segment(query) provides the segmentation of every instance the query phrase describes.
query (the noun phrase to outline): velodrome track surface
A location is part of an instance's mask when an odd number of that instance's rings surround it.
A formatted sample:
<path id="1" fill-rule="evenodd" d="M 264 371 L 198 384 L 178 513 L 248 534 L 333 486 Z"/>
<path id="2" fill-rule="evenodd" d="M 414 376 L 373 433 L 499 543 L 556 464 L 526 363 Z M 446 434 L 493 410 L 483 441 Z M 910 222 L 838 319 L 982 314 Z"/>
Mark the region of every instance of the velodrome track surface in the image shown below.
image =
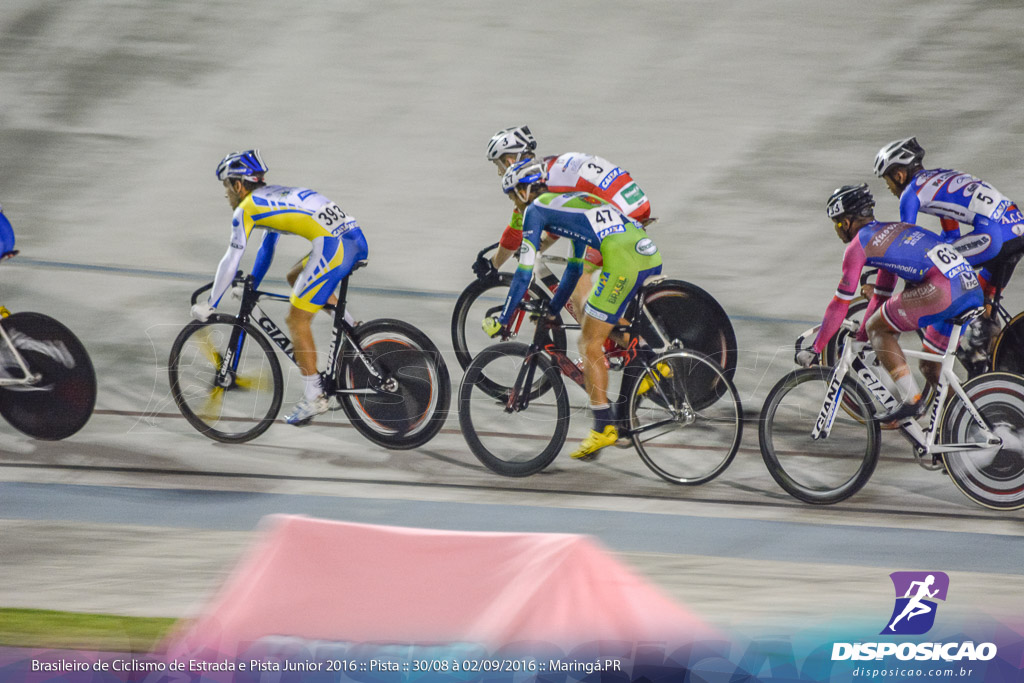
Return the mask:
<path id="1" fill-rule="evenodd" d="M 16 228 L 22 256 L 0 269 L 5 306 L 53 314 L 75 330 L 91 351 L 101 383 L 97 414 L 79 435 L 58 444 L 31 441 L 0 427 L 0 605 L 170 616 L 190 615 L 219 583 L 265 513 L 292 512 L 353 521 L 459 529 L 593 533 L 632 566 L 712 622 L 757 631 L 887 615 L 892 606 L 888 572 L 905 569 L 947 570 L 957 593 L 943 609 L 963 615 L 1019 616 L 1024 600 L 1019 551 L 1023 514 L 994 513 L 969 503 L 944 476 L 915 467 L 905 442 L 886 435 L 881 465 L 869 485 L 849 502 L 826 510 L 800 505 L 777 488 L 759 459 L 755 423 L 748 422 L 743 451 L 719 480 L 698 488 L 675 488 L 656 479 L 630 450 L 613 450 L 596 463 L 573 463 L 564 453 L 546 473 L 523 480 L 500 479 L 475 462 L 451 418 L 441 436 L 415 452 L 389 452 L 368 444 L 337 415 L 300 431 L 281 424 L 250 445 L 216 445 L 192 431 L 170 403 L 165 367 L 170 342 L 187 319 L 188 294 L 210 278 L 227 242 L 229 209 L 210 171 L 226 150 L 261 146 L 276 182 L 313 185 L 360 219 L 371 243 L 371 267 L 354 276 L 351 304 L 358 318 L 399 317 L 419 325 L 444 349 L 451 309 L 477 248 L 496 239 L 510 208 L 482 151 L 487 138 L 500 127 L 529 122 L 546 153 L 581 148 L 626 165 L 651 196 L 667 273 L 698 283 L 715 295 L 734 319 L 741 350 L 736 382 L 751 418 L 771 385 L 791 367 L 792 339 L 819 317 L 834 288 L 842 250 L 823 214 L 824 199 L 839 184 L 869 181 L 883 218 L 895 217 L 895 201 L 869 172 L 874 152 L 890 139 L 916 133 L 934 162 L 974 171 L 1013 197 L 1024 192 L 1018 151 L 1022 146 L 1020 8 L 1011 2 L 860 2 L 857 8 L 815 2 L 655 3 L 520 3 L 305 3 L 300 13 L 270 3 L 48 2 L 9 0 L 0 21 L 0 201 Z M 302 254 L 302 244 L 284 241 L 272 278 Z M 569 438 L 581 437 L 589 419 L 580 411 Z M 454 384 L 462 376 L 448 355 Z"/>

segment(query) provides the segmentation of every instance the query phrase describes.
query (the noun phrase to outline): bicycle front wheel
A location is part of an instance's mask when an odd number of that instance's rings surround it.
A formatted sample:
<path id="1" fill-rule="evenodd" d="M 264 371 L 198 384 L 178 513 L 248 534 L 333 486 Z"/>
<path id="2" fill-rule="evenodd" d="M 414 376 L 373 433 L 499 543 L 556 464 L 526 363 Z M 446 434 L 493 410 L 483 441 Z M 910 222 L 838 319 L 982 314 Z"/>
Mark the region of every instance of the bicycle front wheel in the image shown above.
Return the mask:
<path id="1" fill-rule="evenodd" d="M 992 353 L 991 366 L 994 371 L 1012 373 L 1024 376 L 1024 312 L 1014 317 L 998 335 L 994 343 Z"/>
<path id="2" fill-rule="evenodd" d="M 417 328 L 403 321 L 392 319 L 379 319 L 366 322 L 355 328 L 353 335 L 365 354 L 363 359 L 349 347 L 343 350 L 336 377 L 337 386 L 344 390 L 356 390 L 363 393 L 342 393 L 338 395 L 342 407 L 354 427 L 367 439 L 386 448 L 399 450 L 415 448 L 428 442 L 441 430 L 447 417 L 451 392 L 450 377 L 440 353 L 428 337 Z"/>
<path id="3" fill-rule="evenodd" d="M 280 367 L 274 351 L 266 337 L 249 323 L 240 323 L 236 317 L 215 314 L 206 322 L 192 321 L 180 332 L 171 348 L 168 371 L 172 396 L 186 420 L 203 435 L 220 442 L 239 443 L 250 440 L 264 433 L 274 421 L 279 411 L 283 396 L 283 381 Z"/>
<path id="4" fill-rule="evenodd" d="M 457 300 L 453 313 L 451 325 L 451 334 L 454 351 L 461 367 L 465 370 L 477 354 L 495 342 L 481 330 L 481 323 L 486 317 L 499 315 L 504 303 L 513 277 L 513 273 L 500 273 L 496 279 L 476 280 L 468 285 Z M 550 294 L 537 283 L 532 283 L 525 296 L 526 301 L 539 301 L 546 302 L 550 300 Z M 566 348 L 566 337 L 564 329 L 555 329 L 552 333 L 555 344 L 563 352 Z"/>
<path id="5" fill-rule="evenodd" d="M 659 476 L 673 484 L 696 485 L 710 481 L 723 472 L 736 456 L 742 437 L 742 409 L 738 393 L 720 365 L 708 357 L 690 351 L 678 350 L 658 356 L 650 371 L 644 372 L 634 384 L 629 401 L 628 416 L 632 442 L 644 463 Z M 709 401 L 708 396 L 717 396 L 717 400 Z"/>
<path id="6" fill-rule="evenodd" d="M 993 433 L 1002 440 L 1002 447 L 988 449 L 955 451 L 943 454 L 945 465 L 950 478 L 961 492 L 979 505 L 998 510 L 1015 510 L 1024 507 L 1024 378 L 1010 373 L 986 373 L 975 378 L 962 385 L 964 390 Z M 942 417 L 939 442 L 944 444 L 985 442 L 981 427 L 962 401 L 955 397 L 945 405 Z"/>
<path id="7" fill-rule="evenodd" d="M 43 440 L 59 440 L 71 436 L 82 428 L 91 417 L 96 402 L 97 384 L 94 369 L 86 349 L 74 334 L 57 320 L 39 313 L 23 312 L 10 315 L 1 322 L 13 345 L 36 379 L 29 384 L 14 384 L 0 388 L 0 413 L 13 427 L 32 437 Z M 21 378 L 24 373 L 13 352 L 4 345 L 0 352 L 0 374 L 7 378 Z"/>
<path id="8" fill-rule="evenodd" d="M 837 411 L 828 437 L 813 439 L 812 432 L 822 413 L 831 377 L 831 368 L 817 366 L 794 371 L 780 380 L 769 393 L 762 408 L 759 424 L 759 439 L 762 456 L 771 475 L 784 490 L 797 499 L 811 504 L 833 504 L 849 498 L 863 487 L 872 475 L 878 460 L 880 445 L 880 428 L 873 416 L 872 400 L 865 390 L 848 377 L 844 378 L 841 388 L 843 407 Z"/>
<path id="9" fill-rule="evenodd" d="M 521 477 L 540 472 L 554 460 L 564 444 L 568 430 L 570 409 L 566 389 L 558 371 L 546 356 L 536 355 L 528 361 L 534 364 L 528 405 L 525 409 L 509 408 L 524 389 L 529 378 L 521 375 L 528 358 L 529 346 L 519 343 L 509 342 L 495 345 L 479 353 L 467 370 L 460 388 L 458 409 L 460 426 L 471 451 L 489 469 L 504 476 Z M 509 387 L 496 396 L 492 386 Z"/>

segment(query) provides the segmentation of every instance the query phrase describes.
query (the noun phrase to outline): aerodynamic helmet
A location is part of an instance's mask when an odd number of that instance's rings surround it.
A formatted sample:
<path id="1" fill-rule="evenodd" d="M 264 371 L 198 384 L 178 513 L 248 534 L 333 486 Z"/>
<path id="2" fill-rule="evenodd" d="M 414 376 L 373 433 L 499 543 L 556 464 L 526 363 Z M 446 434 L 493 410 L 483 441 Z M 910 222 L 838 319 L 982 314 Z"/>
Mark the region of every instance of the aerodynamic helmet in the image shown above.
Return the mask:
<path id="1" fill-rule="evenodd" d="M 843 216 L 866 217 L 873 215 L 874 201 L 866 183 L 857 186 L 847 185 L 836 189 L 827 201 L 826 208 L 828 217 L 834 221 Z"/>
<path id="2" fill-rule="evenodd" d="M 258 149 L 233 152 L 224 157 L 217 166 L 215 173 L 218 180 L 222 181 L 229 178 L 241 179 L 253 182 L 263 181 L 263 175 L 269 170 L 262 159 Z"/>
<path id="3" fill-rule="evenodd" d="M 874 164 L 874 171 L 877 177 L 883 177 L 891 168 L 899 166 L 912 166 L 921 164 L 925 155 L 925 151 L 917 141 L 915 137 L 911 137 L 891 142 L 882 148 L 876 156 Z"/>
<path id="4" fill-rule="evenodd" d="M 496 161 L 502 154 L 521 154 L 527 152 L 532 152 L 536 149 L 537 143 L 528 126 L 520 126 L 502 130 L 495 134 L 488 143 L 487 152 L 487 160 Z"/>

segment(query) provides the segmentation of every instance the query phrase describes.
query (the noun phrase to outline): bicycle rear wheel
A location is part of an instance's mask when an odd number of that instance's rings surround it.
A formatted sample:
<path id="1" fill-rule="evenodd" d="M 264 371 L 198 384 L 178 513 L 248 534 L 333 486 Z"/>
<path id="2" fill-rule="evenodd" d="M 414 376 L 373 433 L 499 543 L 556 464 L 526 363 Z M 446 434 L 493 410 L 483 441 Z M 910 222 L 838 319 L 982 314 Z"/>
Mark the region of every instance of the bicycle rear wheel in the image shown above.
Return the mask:
<path id="1" fill-rule="evenodd" d="M 353 334 L 379 378 L 374 376 L 367 364 L 348 346 L 343 350 L 336 377 L 337 386 L 342 389 L 374 390 L 370 393 L 337 394 L 342 407 L 354 427 L 369 440 L 386 448 L 399 450 L 415 448 L 428 442 L 441 430 L 447 417 L 451 393 L 450 378 L 441 354 L 427 336 L 411 324 L 396 319 L 379 319 L 366 322 L 355 328 Z"/>
<path id="2" fill-rule="evenodd" d="M 60 440 L 73 435 L 87 423 L 94 409 L 97 392 L 95 372 L 87 351 L 75 335 L 61 323 L 46 315 L 30 312 L 20 312 L 8 316 L 0 322 L 33 375 L 39 375 L 34 383 L 0 387 L 0 414 L 16 429 L 35 438 L 45 440 Z M 0 375 L 10 378 L 23 377 L 23 372 L 12 351 L 0 341 Z"/>
<path id="3" fill-rule="evenodd" d="M 1015 510 L 1024 507 L 1024 378 L 1010 373 L 989 373 L 978 376 L 963 385 L 963 389 L 994 433 L 1004 441 L 1001 448 L 989 450 L 968 450 L 945 453 L 943 457 L 949 477 L 961 492 L 979 505 L 999 510 Z M 939 442 L 943 444 L 972 443 L 984 440 L 980 427 L 970 414 L 964 402 L 955 397 L 945 405 L 940 424 Z"/>
<path id="4" fill-rule="evenodd" d="M 495 342 L 482 331 L 481 324 L 485 317 L 499 315 L 504 303 L 513 277 L 513 273 L 499 273 L 497 278 L 485 280 L 475 280 L 466 287 L 457 301 L 452 315 L 451 330 L 453 347 L 460 366 L 465 369 L 480 351 L 492 345 Z M 543 287 L 536 283 L 532 283 L 525 297 L 525 301 L 550 301 L 550 295 Z M 552 338 L 559 350 L 566 350 L 566 336 L 564 330 L 558 329 L 553 331 Z M 519 334 L 525 334 L 521 329 Z"/>
<path id="5" fill-rule="evenodd" d="M 214 315 L 206 322 L 192 321 L 182 329 L 172 346 L 168 368 L 172 396 L 186 420 L 204 436 L 226 443 L 242 443 L 263 434 L 274 421 L 279 411 L 283 395 L 283 382 L 280 366 L 273 349 L 263 334 L 249 323 L 241 324 L 234 316 Z"/>
<path id="6" fill-rule="evenodd" d="M 727 468 L 737 453 L 742 437 L 742 408 L 737 391 L 720 366 L 713 360 L 690 351 L 678 350 L 658 356 L 652 365 L 654 372 L 645 372 L 636 380 L 630 393 L 628 420 L 633 444 L 644 463 L 663 479 L 675 484 L 696 485 L 711 481 Z M 714 386 L 712 395 L 719 396 L 714 402 L 707 402 L 709 378 Z"/>
<path id="7" fill-rule="evenodd" d="M 726 377 L 731 380 L 735 371 L 737 355 L 735 334 L 727 314 L 710 294 L 693 284 L 677 280 L 663 280 L 645 288 L 641 296 L 646 314 L 641 317 L 640 333 L 657 352 L 679 348 L 691 350 L 716 361 L 725 372 Z M 704 373 L 706 393 L 701 395 L 697 390 L 700 385 L 695 379 L 689 384 L 693 393 L 690 397 L 696 407 L 710 406 L 723 395 L 717 392 L 723 388 L 713 373 Z"/>
<path id="8" fill-rule="evenodd" d="M 489 469 L 504 476 L 523 477 L 541 471 L 553 461 L 565 442 L 569 424 L 569 403 L 565 386 L 558 371 L 545 355 L 536 355 L 531 361 L 535 364 L 528 407 L 524 410 L 507 410 L 512 397 L 522 391 L 527 378 L 520 378 L 520 372 L 527 360 L 529 348 L 526 344 L 510 342 L 495 345 L 479 353 L 467 370 L 460 388 L 458 409 L 460 426 L 471 451 Z M 489 387 L 493 385 L 508 387 L 497 397 Z"/>
<path id="9" fill-rule="evenodd" d="M 873 416 L 872 400 L 865 390 L 847 376 L 841 386 L 843 409 L 836 411 L 833 425 L 827 438 L 812 439 L 812 433 L 825 404 L 832 368 L 818 366 L 794 371 L 780 380 L 769 393 L 762 408 L 759 424 L 759 439 L 762 456 L 771 475 L 786 492 L 804 502 L 815 504 L 831 504 L 847 499 L 861 489 L 872 475 L 878 460 L 880 445 L 880 428 Z"/>

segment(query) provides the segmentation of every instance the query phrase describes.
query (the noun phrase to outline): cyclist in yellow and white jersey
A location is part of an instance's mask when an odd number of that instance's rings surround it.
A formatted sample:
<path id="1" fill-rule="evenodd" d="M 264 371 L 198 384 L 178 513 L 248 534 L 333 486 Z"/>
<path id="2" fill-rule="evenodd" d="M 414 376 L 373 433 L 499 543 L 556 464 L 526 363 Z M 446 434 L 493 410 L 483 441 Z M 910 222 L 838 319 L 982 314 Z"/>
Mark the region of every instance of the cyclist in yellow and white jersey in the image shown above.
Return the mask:
<path id="1" fill-rule="evenodd" d="M 295 358 L 305 382 L 304 397 L 286 419 L 289 424 L 302 425 L 328 410 L 328 401 L 321 386 L 311 325 L 312 318 L 325 304 L 357 262 L 368 257 L 368 246 L 358 223 L 329 199 L 310 189 L 266 184 L 264 178 L 267 169 L 257 149 L 228 154 L 217 166 L 216 176 L 224 185 L 227 199 L 233 210 L 231 238 L 228 249 L 219 265 L 208 301 L 194 304 L 191 315 L 199 321 L 207 320 L 230 287 L 253 230 L 257 228 L 267 230 L 251 272 L 257 287 L 269 269 L 280 234 L 294 234 L 311 241 L 312 249 L 305 266 L 294 284 L 287 322 L 292 338 Z"/>

